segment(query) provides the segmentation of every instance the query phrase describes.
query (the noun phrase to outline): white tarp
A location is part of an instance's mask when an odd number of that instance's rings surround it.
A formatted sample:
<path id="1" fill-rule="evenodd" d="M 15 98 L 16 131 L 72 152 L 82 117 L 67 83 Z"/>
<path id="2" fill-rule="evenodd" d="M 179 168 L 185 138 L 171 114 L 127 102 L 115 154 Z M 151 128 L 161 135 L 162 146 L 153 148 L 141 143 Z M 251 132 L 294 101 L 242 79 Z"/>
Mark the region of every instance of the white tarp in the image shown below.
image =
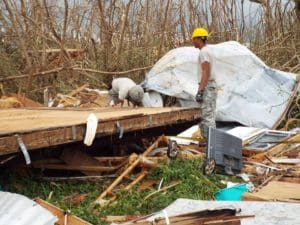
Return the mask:
<path id="1" fill-rule="evenodd" d="M 149 91 L 151 92 L 145 92 L 142 102 L 143 103 L 143 107 L 163 107 L 163 101 L 162 96 L 158 93 L 154 91 Z"/>
<path id="2" fill-rule="evenodd" d="M 217 121 L 235 121 L 247 126 L 263 128 L 271 128 L 284 111 L 287 105 L 287 101 L 291 94 L 295 84 L 296 79 L 296 75 L 272 69 L 267 66 L 246 47 L 234 41 L 213 45 L 208 45 L 212 53 L 213 63 L 212 73 L 216 73 L 216 80 L 218 87 L 217 110 Z M 198 88 L 199 76 L 198 62 L 199 50 L 193 47 L 181 47 L 170 51 L 156 63 L 146 76 L 146 78 L 143 84 L 145 88 L 165 95 L 177 97 L 183 106 L 194 106 L 198 104 L 193 100 Z"/>

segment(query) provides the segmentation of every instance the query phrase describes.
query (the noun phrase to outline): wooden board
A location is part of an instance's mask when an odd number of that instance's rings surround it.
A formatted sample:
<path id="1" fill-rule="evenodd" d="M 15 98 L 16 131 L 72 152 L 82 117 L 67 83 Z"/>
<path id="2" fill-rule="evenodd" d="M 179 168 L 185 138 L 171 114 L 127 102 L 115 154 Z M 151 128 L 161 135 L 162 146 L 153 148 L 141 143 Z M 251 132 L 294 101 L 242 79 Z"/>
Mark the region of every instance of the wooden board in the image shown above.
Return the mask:
<path id="1" fill-rule="evenodd" d="M 199 109 L 195 108 L 109 108 L 90 110 L 81 110 L 51 109 L 9 109 L 0 111 L 0 155 L 2 155 L 19 152 L 17 140 L 15 135 L 18 134 L 21 138 L 28 150 L 36 149 L 81 141 L 85 138 L 86 120 L 90 113 L 94 113 L 98 119 L 98 125 L 96 135 L 98 137 L 107 136 L 118 133 L 115 123 L 119 122 L 125 133 L 127 132 L 175 124 L 186 122 L 197 121 L 200 117 Z"/>
<path id="2" fill-rule="evenodd" d="M 60 157 L 64 162 L 71 166 L 94 166 L 96 169 L 99 165 L 99 168 L 101 165 L 97 159 L 95 159 L 82 150 L 77 149 L 73 149 L 67 148 L 68 149 L 64 149 L 64 150 Z M 85 170 L 81 171 L 81 172 L 89 176 L 98 175 L 102 174 L 97 171 L 83 171 Z"/>
<path id="3" fill-rule="evenodd" d="M 293 136 L 288 139 L 283 143 L 280 143 L 276 145 L 267 151 L 260 153 L 257 154 L 252 157 L 253 160 L 259 162 L 261 162 L 266 159 L 265 158 L 266 155 L 272 158 L 272 157 L 281 152 L 291 147 L 291 145 L 296 145 L 298 141 L 300 137 L 300 132 L 297 133 L 297 134 Z"/>
<path id="4" fill-rule="evenodd" d="M 91 113 L 95 114 L 99 121 L 104 121 L 135 117 L 145 115 L 152 115 L 164 113 L 168 113 L 177 112 L 182 110 L 182 108 L 109 108 L 90 110 L 80 110 L 52 109 L 46 108 L 44 109 L 6 109 L 0 111 L 0 135 L 27 132 L 45 129 L 64 127 L 68 126 L 84 124 L 86 123 L 86 120 Z"/>
<path id="5" fill-rule="evenodd" d="M 271 181 L 265 186 L 261 188 L 258 192 L 252 193 L 244 193 L 242 199 L 245 200 L 251 200 L 255 201 L 259 200 L 266 201 L 289 201 L 293 202 L 296 201 L 300 202 L 300 184 L 296 183 L 292 183 L 279 181 Z"/>
<path id="6" fill-rule="evenodd" d="M 38 203 L 40 205 L 48 210 L 54 215 L 58 218 L 58 220 L 56 224 L 61 225 L 92 225 L 92 224 L 85 221 L 74 215 L 70 214 L 66 214 L 66 212 L 59 208 L 39 198 L 36 198 L 34 201 Z M 68 216 L 67 217 L 67 218 L 64 217 Z M 67 223 L 64 222 L 67 221 Z"/>

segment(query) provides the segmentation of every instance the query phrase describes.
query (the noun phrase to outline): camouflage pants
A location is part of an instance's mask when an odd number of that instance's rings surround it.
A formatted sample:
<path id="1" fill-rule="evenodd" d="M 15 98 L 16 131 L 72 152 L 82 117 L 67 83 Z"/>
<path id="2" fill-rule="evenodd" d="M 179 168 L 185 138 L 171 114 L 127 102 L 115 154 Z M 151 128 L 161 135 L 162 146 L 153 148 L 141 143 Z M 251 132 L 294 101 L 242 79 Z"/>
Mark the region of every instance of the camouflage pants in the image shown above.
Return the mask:
<path id="1" fill-rule="evenodd" d="M 204 91 L 203 96 L 203 102 L 201 106 L 201 117 L 202 119 L 200 123 L 199 122 L 199 127 L 201 132 L 202 138 L 203 136 L 206 140 L 208 137 L 208 131 L 209 127 L 211 127 L 216 128 L 216 124 L 215 120 L 216 116 L 216 106 L 217 92 L 216 85 L 215 81 L 210 81 Z"/>

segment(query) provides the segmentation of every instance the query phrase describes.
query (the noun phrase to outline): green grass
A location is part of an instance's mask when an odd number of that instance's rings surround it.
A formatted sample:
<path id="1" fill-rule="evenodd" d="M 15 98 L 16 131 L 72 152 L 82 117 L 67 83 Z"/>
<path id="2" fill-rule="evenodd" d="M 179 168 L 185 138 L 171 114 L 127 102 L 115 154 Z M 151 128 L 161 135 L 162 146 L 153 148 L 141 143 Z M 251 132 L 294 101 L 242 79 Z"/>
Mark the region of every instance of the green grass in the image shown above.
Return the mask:
<path id="1" fill-rule="evenodd" d="M 181 181 L 181 183 L 169 189 L 165 192 L 161 192 L 157 193 L 146 200 L 142 200 L 146 196 L 158 189 L 155 188 L 139 191 L 135 188 L 129 191 L 123 191 L 119 186 L 120 191 L 117 191 L 118 201 L 103 208 L 97 207 L 92 209 L 91 204 L 112 181 L 100 182 L 51 182 L 41 181 L 37 175 L 29 177 L 20 176 L 14 173 L 4 173 L 0 174 L 0 183 L 3 190 L 22 194 L 31 198 L 39 197 L 46 200 L 63 209 L 68 209 L 77 216 L 94 224 L 104 224 L 102 218 L 108 215 L 142 215 L 149 214 L 162 209 L 174 201 L 179 198 L 184 198 L 208 200 L 213 198 L 213 194 L 219 189 L 224 187 L 220 180 L 228 180 L 227 176 L 216 175 L 208 177 L 204 176 L 199 170 L 200 160 L 191 160 L 177 159 L 175 160 L 162 162 L 159 167 L 153 170 L 143 181 L 149 179 L 157 181 L 157 185 L 163 177 L 164 181 L 163 186 L 167 186 L 176 181 Z M 75 193 L 89 193 L 88 197 L 81 203 L 77 205 L 71 205 L 63 199 L 67 196 L 69 196 Z M 47 199 L 51 190 L 53 193 L 51 199 Z"/>

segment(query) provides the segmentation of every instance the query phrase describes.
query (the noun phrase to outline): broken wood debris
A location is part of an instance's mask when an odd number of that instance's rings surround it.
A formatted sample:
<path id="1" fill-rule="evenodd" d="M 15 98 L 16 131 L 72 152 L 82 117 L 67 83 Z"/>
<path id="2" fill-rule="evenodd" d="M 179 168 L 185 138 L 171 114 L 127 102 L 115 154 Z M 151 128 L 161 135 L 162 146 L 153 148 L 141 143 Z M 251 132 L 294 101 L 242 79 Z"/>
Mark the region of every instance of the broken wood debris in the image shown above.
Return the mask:
<path id="1" fill-rule="evenodd" d="M 108 104 L 108 93 L 107 89 L 101 90 L 88 88 L 88 84 L 85 84 L 73 90 L 67 94 L 64 94 L 58 93 L 53 101 L 51 105 L 51 107 L 65 108 L 72 107 L 72 108 L 77 107 L 85 108 L 92 107 L 97 108 L 102 107 L 106 107 Z M 103 85 L 106 89 L 106 85 L 103 84 Z"/>
<path id="2" fill-rule="evenodd" d="M 132 161 L 121 175 L 104 191 L 95 201 L 96 204 L 101 204 L 103 198 L 106 197 L 107 194 L 112 192 L 113 188 L 119 184 L 125 176 L 127 176 L 141 161 L 142 163 L 143 158 L 147 156 L 153 149 L 158 147 L 161 143 L 167 143 L 167 139 L 165 136 L 161 136 L 140 156 L 134 156 L 135 159 L 133 160 Z"/>
<path id="3" fill-rule="evenodd" d="M 155 194 L 161 192 L 163 192 L 181 183 L 181 181 L 176 181 L 178 182 L 175 182 L 167 186 L 153 192 L 149 194 L 145 197 L 144 196 L 144 200 L 146 200 Z"/>
<path id="4" fill-rule="evenodd" d="M 114 190 L 120 185 L 119 189 L 128 191 L 144 179 L 148 174 L 150 170 L 156 167 L 159 160 L 167 159 L 165 155 L 169 141 L 169 137 L 161 136 L 149 147 L 141 155 L 133 154 L 129 156 L 107 157 L 93 157 L 89 155 L 85 151 L 66 148 L 63 152 L 59 159 L 49 159 L 33 161 L 33 167 L 53 169 L 76 170 L 81 172 L 89 177 L 97 176 L 105 174 L 113 174 L 114 181 L 98 196 L 93 205 L 107 206 L 117 200 L 117 196 Z M 249 180 L 255 184 L 254 192 L 246 193 L 242 196 L 242 200 L 271 201 L 277 201 L 300 202 L 300 197 L 292 194 L 296 193 L 299 185 L 300 169 L 298 165 L 299 153 L 299 144 L 298 142 L 300 133 L 299 132 L 285 140 L 275 143 L 273 147 L 262 152 L 256 152 L 249 156 L 243 158 L 244 163 L 243 172 L 249 175 Z M 183 146 L 179 145 L 179 156 L 188 159 L 192 159 L 196 157 L 202 157 L 205 155 L 197 145 L 193 144 Z M 239 221 L 240 217 L 223 217 L 223 218 L 211 220 L 195 220 L 199 224 L 232 224 Z M 152 192 L 144 198 L 144 202 L 157 193 L 166 191 L 182 182 L 176 181 L 167 186 L 163 187 L 157 191 Z M 289 190 L 286 195 L 282 194 L 287 188 Z M 276 195 L 265 195 L 271 191 Z M 78 201 L 84 197 L 79 194 Z M 149 154 L 156 152 L 159 156 L 155 154 Z M 277 188 L 281 185 L 284 188 Z M 186 224 L 180 222 L 177 224 Z M 251 149 L 246 150 L 251 152 Z"/>
<path id="5" fill-rule="evenodd" d="M 74 215 L 69 211 L 65 211 L 39 198 L 34 199 L 34 201 L 38 203 L 40 205 L 48 210 L 58 218 L 57 224 L 60 225 L 92 225 L 92 224 L 85 221 Z"/>
<path id="6" fill-rule="evenodd" d="M 296 202 L 300 202 L 300 198 L 297 194 L 300 187 L 299 184 L 300 168 L 299 164 L 300 160 L 300 144 L 299 146 L 300 131 L 293 136 L 283 141 L 278 142 L 271 148 L 266 151 L 257 153 L 249 157 L 244 159 L 244 164 L 243 172 L 252 176 L 249 180 L 256 184 L 256 188 L 251 192 L 245 192 L 242 197 L 243 200 L 262 201 L 277 201 Z"/>
<path id="7" fill-rule="evenodd" d="M 126 224 L 131 225 L 131 224 L 146 225 L 156 224 L 159 225 L 168 224 L 185 225 L 194 224 L 198 224 L 202 225 L 206 224 L 225 225 L 223 224 L 232 225 L 236 225 L 241 224 L 241 219 L 250 219 L 255 217 L 252 215 L 241 215 L 243 216 L 236 215 L 237 211 L 234 209 L 217 209 L 215 210 L 208 210 L 192 212 L 192 213 L 181 214 L 174 216 L 169 217 L 165 211 L 164 212 L 163 217 L 152 215 L 139 218 L 126 222 Z M 121 220 L 126 218 L 116 217 L 113 219 Z M 108 218 L 108 219 L 112 219 L 114 218 Z"/>

